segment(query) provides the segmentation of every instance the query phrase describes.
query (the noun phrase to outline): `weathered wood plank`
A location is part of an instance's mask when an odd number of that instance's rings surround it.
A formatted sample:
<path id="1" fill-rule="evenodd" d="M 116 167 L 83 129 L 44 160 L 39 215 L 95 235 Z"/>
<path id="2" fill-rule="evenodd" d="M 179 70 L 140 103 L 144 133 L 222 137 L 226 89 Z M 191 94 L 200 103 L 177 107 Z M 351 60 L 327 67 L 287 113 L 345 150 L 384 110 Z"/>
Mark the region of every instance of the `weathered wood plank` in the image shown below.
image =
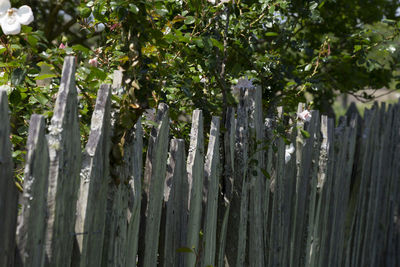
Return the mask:
<path id="1" fill-rule="evenodd" d="M 319 168 L 318 169 L 316 189 L 317 189 L 316 194 L 316 206 L 314 226 L 312 234 L 313 236 L 311 245 L 310 250 L 309 261 L 305 261 L 311 266 L 316 266 L 320 252 L 323 224 L 324 217 L 323 217 L 326 207 L 327 193 L 328 189 L 327 172 L 327 163 L 328 159 L 329 149 L 332 149 L 332 145 L 329 141 L 328 136 L 328 120 L 327 116 L 321 116 L 321 134 L 322 142 L 321 140 L 319 159 L 317 160 Z"/>
<path id="2" fill-rule="evenodd" d="M 60 87 L 53 116 L 51 120 L 51 124 L 48 137 L 50 161 L 49 175 L 48 206 L 49 215 L 46 236 L 46 266 L 70 266 L 71 260 L 73 242 L 75 235 L 74 229 L 76 205 L 79 183 L 79 175 L 81 164 L 81 153 L 80 138 L 77 103 L 77 93 L 75 85 L 75 57 L 69 56 L 65 58 Z"/>
<path id="3" fill-rule="evenodd" d="M 153 127 L 152 129 L 147 152 L 146 166 L 144 179 L 146 184 L 149 185 L 148 192 L 148 205 L 146 213 L 145 253 L 144 256 L 144 266 L 156 266 L 158 259 L 157 254 L 158 252 L 159 234 L 164 188 L 168 150 L 169 121 L 168 112 L 168 106 L 162 102 L 157 109 L 156 120 L 157 127 Z"/>
<path id="4" fill-rule="evenodd" d="M 257 86 L 257 87 L 247 89 L 247 93 L 249 110 L 250 149 L 250 154 L 254 156 L 251 158 L 255 160 L 254 169 L 249 171 L 254 172 L 249 176 L 250 188 L 250 197 L 249 224 L 249 264 L 252 266 L 265 266 L 264 252 L 264 219 L 263 215 L 264 209 L 264 191 L 265 187 L 264 182 L 265 178 L 261 170 L 265 169 L 263 145 L 264 137 L 264 121 L 262 107 L 262 92 L 261 87 Z"/>
<path id="5" fill-rule="evenodd" d="M 363 236 L 361 259 L 361 266 L 365 266 L 367 264 L 372 261 L 372 257 L 373 253 L 371 250 L 371 244 L 373 237 L 374 233 L 373 231 L 376 218 L 375 215 L 376 210 L 375 207 L 375 203 L 377 195 L 378 164 L 379 160 L 378 156 L 375 152 L 379 150 L 379 130 L 380 122 L 379 109 L 375 104 L 374 110 L 371 121 L 372 125 L 370 134 L 371 144 L 367 153 L 370 154 L 367 162 L 366 160 L 364 164 L 369 164 L 369 166 L 364 168 L 371 170 L 369 173 L 365 172 L 364 175 L 365 179 L 369 179 L 370 182 L 367 188 L 367 195 L 365 211 L 366 215 L 365 220 L 365 230 Z"/>
<path id="6" fill-rule="evenodd" d="M 106 226 L 103 245 L 102 263 L 101 267 L 112 266 L 126 266 L 126 257 L 127 259 L 126 250 L 127 250 L 128 226 L 127 213 L 128 209 L 129 187 L 125 184 L 129 176 L 127 173 L 128 168 L 124 164 L 120 166 L 115 166 L 115 171 L 118 175 L 118 177 L 113 177 L 119 179 L 119 181 L 113 181 L 109 184 L 108 191 L 108 197 L 110 201 L 107 203 Z"/>
<path id="7" fill-rule="evenodd" d="M 221 266 L 228 265 L 227 259 L 225 263 L 225 254 L 227 237 L 228 225 L 228 220 L 231 207 L 234 187 L 234 158 L 235 136 L 236 127 L 235 118 L 235 109 L 231 107 L 227 110 L 225 122 L 225 131 L 223 135 L 224 141 L 224 153 L 223 158 L 224 162 L 223 175 L 223 181 L 222 185 L 220 189 L 221 193 L 220 194 L 218 210 L 218 224 L 217 228 L 220 229 L 217 233 L 217 239 L 219 243 L 218 247 L 217 262 L 217 266 Z"/>
<path id="8" fill-rule="evenodd" d="M 231 244 L 229 245 L 234 247 L 229 249 L 229 253 L 228 260 L 231 256 L 235 258 L 236 266 L 246 266 L 246 250 L 248 217 L 249 193 L 249 185 L 247 175 L 249 143 L 248 106 L 245 96 L 246 91 L 244 89 L 240 89 L 240 94 L 237 112 L 235 158 L 235 165 L 236 169 L 235 173 L 234 182 L 235 186 L 234 193 L 238 198 L 233 200 L 238 202 L 239 210 L 232 210 L 232 216 L 230 219 L 230 224 L 234 224 L 237 226 L 232 230 L 236 230 L 231 234 L 237 236 L 237 243 Z M 229 263 L 230 266 L 234 266 L 234 263 Z"/>
<path id="9" fill-rule="evenodd" d="M 283 138 L 278 138 L 275 142 L 270 144 L 270 153 L 268 165 L 271 167 L 267 167 L 269 173 L 273 172 L 271 177 L 271 181 L 267 190 L 271 197 L 270 210 L 270 218 L 266 218 L 266 223 L 269 223 L 268 228 L 264 230 L 269 233 L 264 237 L 269 241 L 266 247 L 270 248 L 266 254 L 268 266 L 280 266 L 284 263 L 281 261 L 283 257 L 282 253 L 284 248 L 283 244 L 284 224 L 283 220 L 284 214 L 284 205 L 285 205 L 284 196 L 286 190 L 285 185 L 286 176 L 285 171 L 286 167 L 285 150 L 285 143 Z M 275 121 L 283 121 L 284 119 L 283 107 L 277 107 L 277 117 L 274 118 Z M 276 148 L 276 152 L 273 154 L 272 146 Z M 271 136 L 271 133 L 267 134 Z M 272 128 L 269 129 L 271 132 Z"/>
<path id="10" fill-rule="evenodd" d="M 184 140 L 180 139 L 172 139 L 170 147 L 170 155 L 168 163 L 167 172 L 166 184 L 164 188 L 164 198 L 167 210 L 166 213 L 165 238 L 163 266 L 185 266 L 184 261 L 184 254 L 177 252 L 178 249 L 184 247 L 186 243 L 188 212 L 188 192 L 189 188 L 186 169 L 185 158 L 185 147 Z"/>
<path id="11" fill-rule="evenodd" d="M 186 247 L 193 249 L 196 253 L 187 253 L 185 261 L 186 266 L 195 266 L 197 259 L 196 252 L 199 253 L 199 237 L 201 226 L 202 207 L 203 195 L 204 157 L 204 146 L 203 123 L 203 116 L 201 110 L 194 110 L 192 118 L 192 126 L 190 136 L 190 144 L 187 162 L 187 169 L 190 195 L 189 198 L 189 216 L 188 223 L 187 242 Z"/>
<path id="12" fill-rule="evenodd" d="M 73 256 L 76 266 L 101 266 L 101 257 L 98 256 L 102 254 L 106 211 L 107 189 L 109 182 L 109 156 L 111 136 L 110 105 L 110 100 L 111 94 L 109 85 L 101 85 L 97 97 L 95 109 L 92 117 L 90 135 L 83 156 L 80 187 L 77 204 L 75 229 L 78 248 L 74 251 L 79 252 Z"/>
<path id="13" fill-rule="evenodd" d="M 126 266 L 136 266 L 139 237 L 139 232 L 141 208 L 141 200 L 142 188 L 141 184 L 143 164 L 142 154 L 143 148 L 143 130 L 141 124 L 141 120 L 139 119 L 134 128 L 128 141 L 131 145 L 127 148 L 125 153 L 129 154 L 127 162 L 129 166 L 129 172 L 131 176 L 129 179 L 128 213 L 127 222 L 128 220 L 128 232 L 126 252 Z"/>
<path id="14" fill-rule="evenodd" d="M 296 158 L 297 174 L 296 181 L 295 204 L 295 209 L 292 232 L 293 234 L 291 245 L 291 266 L 301 266 L 304 264 L 306 251 L 307 229 L 308 219 L 307 215 L 309 211 L 310 177 L 312 161 L 312 155 L 313 139 L 305 138 L 301 132 L 301 128 L 305 125 L 305 130 L 308 131 L 308 125 L 312 125 L 310 121 L 305 123 L 299 120 L 297 127 L 298 127 L 298 131 L 296 139 Z M 298 112 L 299 113 L 303 112 L 304 104 L 299 103 Z M 316 119 L 312 117 L 311 120 Z"/>
<path id="15" fill-rule="evenodd" d="M 46 207 L 47 199 L 48 182 L 49 154 L 45 132 L 45 121 L 43 116 L 33 114 L 31 118 L 27 143 L 27 152 L 24 176 L 24 191 L 22 197 L 22 211 L 19 220 L 17 230 L 17 253 L 16 266 L 44 266 L 45 250 L 44 244 L 46 229 L 47 211 Z"/>
<path id="16" fill-rule="evenodd" d="M 204 169 L 204 176 L 207 182 L 207 196 L 206 213 L 204 223 L 204 243 L 203 266 L 215 266 L 215 256 L 217 248 L 216 244 L 217 228 L 218 200 L 218 194 L 220 175 L 220 164 L 219 141 L 220 117 L 213 117 L 211 124 L 210 135 Z"/>
<path id="17" fill-rule="evenodd" d="M 312 141 L 311 160 L 311 164 L 312 168 L 310 174 L 310 191 L 308 213 L 307 239 L 306 257 L 305 264 L 309 267 L 310 260 L 313 252 L 312 249 L 312 244 L 314 241 L 314 229 L 316 226 L 316 213 L 317 205 L 318 171 L 318 167 L 320 151 L 320 138 L 321 140 L 320 131 L 320 115 L 318 111 L 311 111 L 312 118 L 309 129 L 310 137 L 309 137 Z"/>
<path id="18" fill-rule="evenodd" d="M 0 220 L 0 266 L 12 266 L 14 262 L 15 235 L 15 231 L 17 220 L 17 206 L 18 194 L 17 189 L 14 183 L 13 172 L 13 164 L 11 154 L 11 150 L 10 135 L 8 98 L 5 90 L 0 89 L 0 120 L 2 125 L 0 128 L 0 214 L 2 214 L 3 219 Z"/>

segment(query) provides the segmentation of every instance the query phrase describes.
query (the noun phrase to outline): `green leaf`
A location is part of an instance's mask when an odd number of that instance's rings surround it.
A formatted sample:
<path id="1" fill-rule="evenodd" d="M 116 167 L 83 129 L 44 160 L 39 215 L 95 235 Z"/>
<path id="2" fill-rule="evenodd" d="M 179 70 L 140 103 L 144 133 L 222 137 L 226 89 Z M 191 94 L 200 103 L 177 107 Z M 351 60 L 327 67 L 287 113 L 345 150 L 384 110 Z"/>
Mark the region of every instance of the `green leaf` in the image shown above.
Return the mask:
<path id="1" fill-rule="evenodd" d="M 42 80 L 50 78 L 54 78 L 58 76 L 54 74 L 42 74 L 34 78 L 34 80 Z"/>
<path id="2" fill-rule="evenodd" d="M 88 18 L 92 12 L 90 8 L 86 7 L 82 7 L 84 8 L 78 8 L 78 10 L 80 14 L 80 16 L 84 18 Z"/>
<path id="3" fill-rule="evenodd" d="M 129 3 L 129 11 L 130 11 L 135 14 L 138 14 L 139 10 L 139 9 L 136 5 L 131 3 L 130 5 Z"/>
<path id="4" fill-rule="evenodd" d="M 307 65 L 306 66 L 305 68 L 304 71 L 308 71 L 312 68 L 312 64 L 311 63 Z"/>
<path id="5" fill-rule="evenodd" d="M 313 1 L 310 3 L 310 9 L 311 11 L 317 8 L 318 7 L 318 3 L 317 3 Z"/>
<path id="6" fill-rule="evenodd" d="M 186 247 L 181 247 L 177 249 L 176 248 L 176 252 L 189 253 L 194 253 L 193 249 Z"/>
<path id="7" fill-rule="evenodd" d="M 185 19 L 184 23 L 188 25 L 193 24 L 195 22 L 195 18 L 192 16 L 187 16 Z"/>
<path id="8" fill-rule="evenodd" d="M 310 133 L 308 131 L 301 129 L 301 133 L 304 138 L 310 138 Z"/>
<path id="9" fill-rule="evenodd" d="M 279 34 L 275 32 L 267 32 L 266 31 L 265 36 L 278 36 Z"/>
<path id="10" fill-rule="evenodd" d="M 26 73 L 26 71 L 20 68 L 18 68 L 14 70 L 11 75 L 11 83 L 16 86 L 22 84 L 23 80 L 24 81 Z"/>
<path id="11" fill-rule="evenodd" d="M 103 71 L 98 68 L 94 67 L 90 67 L 90 72 L 86 79 L 86 81 L 90 81 L 97 78 L 97 79 L 102 80 L 106 79 L 107 78 L 107 74 Z"/>
<path id="12" fill-rule="evenodd" d="M 266 179 L 270 179 L 271 178 L 270 174 L 264 169 L 262 168 L 260 169 L 263 174 L 266 178 Z"/>
<path id="13" fill-rule="evenodd" d="M 80 51 L 87 54 L 90 52 L 90 49 L 82 45 L 78 44 L 73 46 L 72 45 L 72 49 L 75 51 Z"/>
<path id="14" fill-rule="evenodd" d="M 13 89 L 9 97 L 9 100 L 12 105 L 16 105 L 20 103 L 21 99 L 21 97 L 20 93 L 18 89 Z"/>
<path id="15" fill-rule="evenodd" d="M 224 50 L 224 47 L 222 43 L 217 40 L 213 38 L 210 38 L 211 41 L 213 45 L 214 46 L 218 48 L 222 51 Z"/>

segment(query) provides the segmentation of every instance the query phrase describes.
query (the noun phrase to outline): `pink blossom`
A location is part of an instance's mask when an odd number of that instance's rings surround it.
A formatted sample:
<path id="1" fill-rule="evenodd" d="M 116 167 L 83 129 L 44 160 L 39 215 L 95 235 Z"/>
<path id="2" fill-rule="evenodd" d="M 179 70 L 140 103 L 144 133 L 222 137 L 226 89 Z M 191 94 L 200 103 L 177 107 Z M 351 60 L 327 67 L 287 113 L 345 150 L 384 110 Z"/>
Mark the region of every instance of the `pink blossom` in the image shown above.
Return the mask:
<path id="1" fill-rule="evenodd" d="M 59 49 L 65 49 L 66 47 L 62 42 L 59 46 Z"/>
<path id="2" fill-rule="evenodd" d="M 117 23 L 113 24 L 110 28 L 111 31 L 115 30 L 116 28 L 120 26 L 120 23 Z"/>
<path id="3" fill-rule="evenodd" d="M 299 119 L 303 121 L 307 121 L 308 122 L 310 121 L 312 116 L 310 112 L 311 111 L 305 110 L 302 112 L 297 114 L 298 118 Z"/>
<path id="4" fill-rule="evenodd" d="M 97 57 L 93 57 L 95 58 L 89 59 L 88 63 L 94 67 L 97 67 L 98 65 L 98 61 Z"/>

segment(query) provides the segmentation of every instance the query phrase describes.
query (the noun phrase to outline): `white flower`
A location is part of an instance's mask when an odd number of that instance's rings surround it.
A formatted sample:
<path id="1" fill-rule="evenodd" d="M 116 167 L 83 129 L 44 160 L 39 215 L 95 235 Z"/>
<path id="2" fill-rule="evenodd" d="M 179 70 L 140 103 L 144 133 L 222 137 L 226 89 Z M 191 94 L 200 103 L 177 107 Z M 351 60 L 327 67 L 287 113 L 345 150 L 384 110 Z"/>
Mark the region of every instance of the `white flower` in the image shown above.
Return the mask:
<path id="1" fill-rule="evenodd" d="M 0 15 L 4 15 L 2 14 L 4 13 L 9 9 L 11 8 L 11 4 L 9 0 L 0 0 Z"/>
<path id="2" fill-rule="evenodd" d="M 253 82 L 253 79 L 250 79 L 250 80 L 246 77 L 244 78 L 242 78 L 238 80 L 238 82 L 235 87 L 239 89 L 240 88 L 254 88 L 254 86 L 252 82 Z"/>
<path id="3" fill-rule="evenodd" d="M 26 5 L 22 6 L 18 9 L 14 8 L 11 8 L 11 3 L 7 0 L 0 0 L 0 23 L 3 33 L 7 35 L 12 35 L 19 34 L 21 30 L 21 25 L 27 25 L 33 21 L 34 17 L 32 11 L 30 7 Z"/>
<path id="4" fill-rule="evenodd" d="M 295 151 L 295 149 L 293 145 L 294 144 L 290 144 L 290 146 L 286 146 L 285 153 L 285 164 L 289 162 L 291 158 L 291 154 Z"/>
<path id="5" fill-rule="evenodd" d="M 305 110 L 302 112 L 297 114 L 298 118 L 299 119 L 303 121 L 307 121 L 308 122 L 310 121 L 312 116 L 310 112 L 311 111 Z"/>
<path id="6" fill-rule="evenodd" d="M 219 2 L 218 0 L 218 5 L 225 4 L 223 3 L 228 3 L 232 0 L 220 0 Z M 217 1 L 215 0 L 206 0 L 209 2 L 214 5 L 215 5 Z"/>

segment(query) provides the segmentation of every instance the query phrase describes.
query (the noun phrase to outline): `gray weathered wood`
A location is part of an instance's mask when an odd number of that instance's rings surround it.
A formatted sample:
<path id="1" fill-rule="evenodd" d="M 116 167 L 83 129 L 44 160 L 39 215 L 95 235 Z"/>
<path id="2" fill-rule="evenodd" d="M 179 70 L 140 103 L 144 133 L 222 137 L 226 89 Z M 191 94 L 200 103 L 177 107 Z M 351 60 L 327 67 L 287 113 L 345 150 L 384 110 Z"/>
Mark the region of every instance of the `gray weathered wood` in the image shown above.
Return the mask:
<path id="1" fill-rule="evenodd" d="M 188 215 L 188 184 L 185 160 L 185 144 L 183 139 L 172 139 L 170 147 L 170 155 L 168 163 L 167 175 L 164 196 L 167 208 L 166 216 L 165 235 L 164 253 L 163 266 L 185 266 L 184 261 L 184 254 L 176 251 L 180 248 L 185 247 Z"/>
<path id="2" fill-rule="evenodd" d="M 109 182 L 109 169 L 110 133 L 111 124 L 110 119 L 110 85 L 101 85 L 97 97 L 95 109 L 92 116 L 90 134 L 83 156 L 81 175 L 80 188 L 78 196 L 75 229 L 79 253 L 74 255 L 74 261 L 79 257 L 79 266 L 101 266 L 101 257 L 99 257 L 102 253 L 106 211 L 106 201 L 107 189 Z"/>
<path id="3" fill-rule="evenodd" d="M 262 92 L 261 87 L 258 86 L 254 88 L 247 89 L 249 110 L 250 114 L 249 118 L 250 142 L 250 153 L 255 161 L 254 169 L 249 171 L 253 172 L 249 175 L 250 189 L 249 232 L 249 264 L 252 266 L 265 266 L 264 252 L 264 219 L 263 214 L 264 210 L 263 203 L 265 191 L 264 181 L 266 178 L 261 170 L 265 168 L 264 159 L 263 142 L 265 137 L 264 126 L 264 121 L 262 107 Z"/>
<path id="4" fill-rule="evenodd" d="M 225 131 L 223 135 L 224 145 L 223 150 L 224 154 L 222 158 L 224 162 L 223 175 L 223 184 L 220 188 L 221 193 L 218 202 L 218 222 L 217 228 L 221 230 L 217 232 L 218 247 L 217 254 L 217 266 L 229 265 L 225 255 L 226 246 L 227 242 L 228 220 L 232 203 L 233 192 L 234 188 L 234 174 L 235 170 L 234 165 L 235 132 L 236 127 L 235 118 L 235 109 L 231 107 L 226 111 L 225 127 Z"/>
<path id="5" fill-rule="evenodd" d="M 310 178 L 312 159 L 312 154 L 313 140 L 309 138 L 304 137 L 301 132 L 301 128 L 305 125 L 305 130 L 308 130 L 309 121 L 305 123 L 299 120 L 297 127 L 298 127 L 298 131 L 296 139 L 296 156 L 297 174 L 296 181 L 295 204 L 295 210 L 293 222 L 293 236 L 291 244 L 291 266 L 300 266 L 304 264 L 306 249 L 307 219 L 309 203 L 308 197 L 310 190 Z M 298 113 L 302 112 L 305 105 L 300 103 L 298 109 Z M 315 118 L 311 118 L 312 121 Z"/>
<path id="6" fill-rule="evenodd" d="M 315 110 L 311 112 L 312 118 L 308 130 L 310 136 L 309 138 L 312 143 L 311 156 L 310 186 L 309 197 L 308 214 L 307 239 L 307 243 L 305 264 L 309 265 L 310 260 L 312 253 L 312 244 L 314 241 L 314 237 L 313 233 L 316 226 L 316 220 L 317 199 L 318 177 L 318 167 L 320 151 L 320 138 L 321 140 L 320 131 L 320 115 L 318 111 Z"/>
<path id="7" fill-rule="evenodd" d="M 130 189 L 125 183 L 129 176 L 127 166 L 124 164 L 120 166 L 114 166 L 118 177 L 113 177 L 120 180 L 114 180 L 109 184 L 108 193 L 108 197 L 111 198 L 107 205 L 106 226 L 103 246 L 102 261 L 102 267 L 111 266 L 126 266 L 127 251 L 128 225 L 127 214 Z"/>
<path id="8" fill-rule="evenodd" d="M 169 121 L 168 112 L 168 106 L 162 102 L 158 108 L 156 116 L 156 122 L 157 126 L 152 129 L 147 152 L 146 166 L 144 179 L 146 184 L 149 185 L 148 190 L 148 205 L 146 215 L 145 252 L 144 259 L 144 266 L 156 266 L 158 259 L 157 260 L 159 234 L 164 187 L 165 179 L 168 150 Z"/>
<path id="9" fill-rule="evenodd" d="M 217 248 L 216 244 L 217 228 L 218 201 L 218 197 L 220 174 L 220 165 L 219 141 L 220 117 L 213 117 L 211 124 L 210 135 L 204 169 L 204 176 L 207 182 L 207 197 L 206 212 L 204 224 L 204 244 L 203 265 L 208 266 L 215 266 L 215 256 Z"/>
<path id="10" fill-rule="evenodd" d="M 332 178 L 328 173 L 328 160 L 330 152 L 333 148 L 332 132 L 327 130 L 329 126 L 332 131 L 333 129 L 333 123 L 328 125 L 328 120 L 327 116 L 321 116 L 321 129 L 322 139 L 320 147 L 320 152 L 318 161 L 318 171 L 316 188 L 317 190 L 316 194 L 317 202 L 316 206 L 314 227 L 312 230 L 312 242 L 310 245 L 310 249 L 309 260 L 305 261 L 311 266 L 316 266 L 321 252 L 322 233 L 324 225 L 324 217 L 325 211 L 327 207 L 328 195 L 330 189 L 329 184 L 330 180 L 327 179 Z"/>
<path id="11" fill-rule="evenodd" d="M 46 207 L 47 200 L 48 180 L 49 155 L 47 143 L 45 136 L 45 121 L 43 116 L 33 114 L 31 118 L 27 143 L 27 152 L 24 176 L 24 190 L 21 201 L 22 209 L 17 228 L 17 254 L 16 265 L 21 266 L 44 266 L 45 249 L 44 244 L 46 229 L 47 212 Z"/>
<path id="12" fill-rule="evenodd" d="M 12 266 L 14 261 L 15 235 L 15 231 L 17 219 L 17 205 L 18 193 L 15 185 L 12 171 L 13 169 L 13 164 L 11 156 L 11 151 L 9 117 L 9 111 L 7 94 L 5 90 L 0 89 L 0 119 L 1 123 L 0 132 L 0 213 L 2 217 L 0 221 L 0 266 Z"/>
<path id="13" fill-rule="evenodd" d="M 186 266 L 195 266 L 197 259 L 196 252 L 199 253 L 199 236 L 201 227 L 201 223 L 203 194 L 204 158 L 204 147 L 203 124 L 202 110 L 194 110 L 192 118 L 192 126 L 190 136 L 190 144 L 187 162 L 187 169 L 190 195 L 189 198 L 189 216 L 188 223 L 187 242 L 186 247 L 192 249 L 195 253 L 187 253 L 185 261 Z"/>
<path id="14" fill-rule="evenodd" d="M 249 135 L 248 114 L 248 105 L 245 96 L 246 91 L 241 88 L 237 113 L 235 157 L 235 166 L 236 168 L 234 180 L 235 187 L 234 192 L 238 195 L 237 200 L 239 204 L 239 210 L 232 210 L 232 216 L 230 219 L 230 224 L 236 224 L 235 231 L 231 234 L 237 236 L 237 243 L 229 245 L 234 246 L 233 250 L 231 247 L 229 254 L 235 258 L 236 266 L 246 266 L 246 250 L 248 217 L 249 187 L 247 175 L 249 143 L 248 142 Z M 228 263 L 233 267 L 235 263 Z"/>
<path id="15" fill-rule="evenodd" d="M 142 158 L 143 144 L 143 132 L 140 118 L 134 128 L 131 134 L 130 143 L 130 147 L 125 150 L 130 155 L 127 161 L 129 165 L 129 172 L 131 176 L 129 179 L 129 186 L 130 192 L 128 200 L 128 219 L 127 217 L 128 225 L 128 232 L 126 252 L 126 266 L 135 266 L 136 264 L 139 239 L 139 232 L 141 208 L 141 200 L 142 186 L 141 186 L 143 162 Z"/>
<path id="16" fill-rule="evenodd" d="M 71 260 L 73 241 L 75 237 L 74 227 L 75 223 L 76 203 L 79 184 L 79 175 L 81 164 L 81 153 L 80 138 L 77 103 L 77 93 L 75 85 L 75 57 L 69 56 L 65 58 L 62 74 L 61 82 L 53 117 L 52 116 L 48 139 L 50 160 L 49 177 L 48 202 L 48 212 L 49 210 L 48 225 L 46 235 L 46 266 L 70 266 Z"/>

